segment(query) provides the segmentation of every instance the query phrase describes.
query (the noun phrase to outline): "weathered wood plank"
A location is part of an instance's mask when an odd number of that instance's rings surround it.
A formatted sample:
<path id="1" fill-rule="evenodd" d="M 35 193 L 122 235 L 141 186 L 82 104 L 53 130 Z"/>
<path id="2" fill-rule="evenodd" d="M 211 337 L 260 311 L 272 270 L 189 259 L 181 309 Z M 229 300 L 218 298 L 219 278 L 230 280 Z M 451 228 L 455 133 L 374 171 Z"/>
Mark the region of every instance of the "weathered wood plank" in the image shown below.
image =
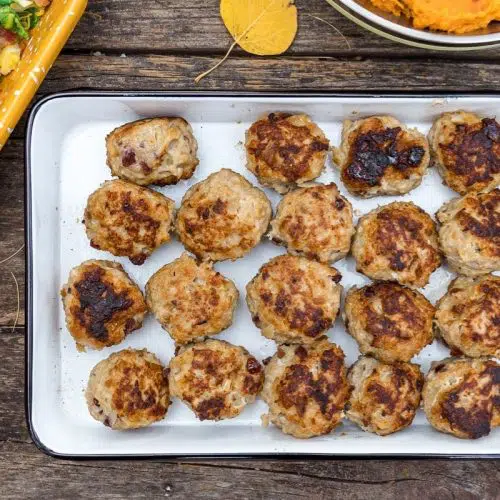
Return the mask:
<path id="1" fill-rule="evenodd" d="M 208 0 L 202 3 L 195 0 L 186 0 L 174 6 L 167 0 L 145 0 L 139 5 L 132 0 L 93 0 L 68 44 L 69 49 L 131 52 L 180 53 L 224 53 L 232 42 L 219 16 L 219 0 Z M 443 58 L 443 54 L 403 46 L 369 33 L 338 13 L 324 0 L 298 0 L 299 16 L 299 32 L 288 54 L 314 54 L 335 55 L 348 53 L 349 49 L 344 38 L 334 29 L 311 16 L 319 17 L 335 26 L 348 41 L 356 55 L 378 54 L 387 56 L 391 51 L 398 57 L 405 55 L 421 55 Z M 446 56 L 461 59 L 480 57 L 498 59 L 499 53 L 494 50 L 484 50 L 477 54 L 455 52 Z"/>
<path id="2" fill-rule="evenodd" d="M 2 151 L 0 156 L 0 262 L 14 253 L 24 244 L 24 219 L 23 215 L 24 191 L 23 141 L 14 138 Z M 24 324 L 24 251 L 21 251 L 14 257 L 6 262 L 0 264 L 0 326 L 12 325 L 15 320 L 17 309 L 17 294 L 15 282 L 11 272 L 16 276 L 20 291 L 20 307 L 19 324 Z"/>
<path id="3" fill-rule="evenodd" d="M 102 498 L 142 498 L 247 499 L 331 498 L 354 499 L 366 498 L 391 499 L 437 498 L 442 499 L 496 499 L 499 476 L 496 461 L 475 462 L 467 461 L 367 461 L 315 460 L 310 461 L 246 460 L 200 461 L 131 462 L 101 461 L 78 462 L 52 459 L 37 451 L 33 445 L 19 442 L 1 442 L 0 447 L 0 475 L 6 498 Z"/>
<path id="4" fill-rule="evenodd" d="M 24 415 L 24 328 L 18 327 L 13 332 L 11 328 L 4 327 L 0 327 L 0 351 L 2 354 L 2 361 L 0 365 L 0 441 L 12 440 L 29 442 L 30 438 L 26 427 Z M 2 484 L 1 477 L 1 467 L 0 470 L 0 484 Z"/>
<path id="5" fill-rule="evenodd" d="M 389 59 L 347 59 L 328 57 L 285 57 L 266 59 L 247 57 L 234 57 L 228 60 L 213 73 L 198 84 L 194 84 L 194 78 L 217 62 L 219 58 L 200 56 L 172 56 L 160 55 L 119 57 L 110 56 L 62 55 L 52 69 L 42 86 L 42 92 L 52 92 L 64 89 L 89 88 L 135 90 L 167 90 L 171 89 L 188 90 L 231 90 L 330 91 L 334 92 L 365 91 L 455 91 L 459 89 L 465 91 L 494 91 L 500 89 L 500 65 L 477 62 L 464 62 L 443 61 L 438 65 L 432 60 L 412 60 L 396 61 Z"/>

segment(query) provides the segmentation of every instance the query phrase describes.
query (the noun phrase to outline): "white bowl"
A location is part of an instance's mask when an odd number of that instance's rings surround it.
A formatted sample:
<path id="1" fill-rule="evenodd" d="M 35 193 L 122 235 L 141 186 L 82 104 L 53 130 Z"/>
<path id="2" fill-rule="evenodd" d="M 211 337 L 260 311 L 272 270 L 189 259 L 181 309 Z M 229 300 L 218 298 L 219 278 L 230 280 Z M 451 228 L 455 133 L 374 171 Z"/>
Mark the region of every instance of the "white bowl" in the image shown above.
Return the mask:
<path id="1" fill-rule="evenodd" d="M 403 17 L 398 17 L 378 9 L 368 0 L 325 0 L 342 14 L 366 29 L 386 38 L 412 46 L 442 50 L 477 50 L 489 47 L 500 46 L 500 22 L 494 22 L 487 28 L 463 35 L 440 33 L 424 30 L 415 29 L 408 20 Z"/>

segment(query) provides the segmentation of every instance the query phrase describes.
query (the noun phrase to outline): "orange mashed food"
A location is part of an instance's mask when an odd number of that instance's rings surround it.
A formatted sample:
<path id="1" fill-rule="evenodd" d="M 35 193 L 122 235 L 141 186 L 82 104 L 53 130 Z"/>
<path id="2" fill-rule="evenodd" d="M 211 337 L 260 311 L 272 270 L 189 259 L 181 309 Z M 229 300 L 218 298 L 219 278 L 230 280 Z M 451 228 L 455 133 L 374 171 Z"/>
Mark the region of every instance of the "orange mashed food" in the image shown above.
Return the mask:
<path id="1" fill-rule="evenodd" d="M 412 19 L 414 27 L 420 29 L 428 28 L 434 30 L 460 34 L 484 28 L 492 21 L 500 20 L 500 0 L 370 0 L 377 7 L 398 16 L 404 16 Z"/>

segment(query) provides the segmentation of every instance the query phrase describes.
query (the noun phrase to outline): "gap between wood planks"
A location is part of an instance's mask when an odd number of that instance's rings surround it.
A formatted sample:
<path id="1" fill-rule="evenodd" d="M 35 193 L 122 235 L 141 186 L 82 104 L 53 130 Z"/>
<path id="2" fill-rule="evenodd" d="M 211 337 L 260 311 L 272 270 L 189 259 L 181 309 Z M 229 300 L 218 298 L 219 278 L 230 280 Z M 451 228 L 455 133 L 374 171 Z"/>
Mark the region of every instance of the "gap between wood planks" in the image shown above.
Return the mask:
<path id="1" fill-rule="evenodd" d="M 422 61 L 433 62 L 438 65 L 444 63 L 452 64 L 457 63 L 497 64 L 500 57 L 500 51 L 486 50 L 479 52 L 453 52 L 427 51 L 410 54 L 396 50 L 392 51 L 372 51 L 368 49 L 344 48 L 338 51 L 324 52 L 319 53 L 313 50 L 296 53 L 287 52 L 276 56 L 258 56 L 247 53 L 237 46 L 231 53 L 231 58 L 249 59 L 257 61 L 314 58 L 318 60 L 326 59 L 351 60 L 361 61 L 366 60 L 386 60 L 410 63 Z M 64 48 L 60 54 L 67 56 L 100 56 L 128 57 L 171 56 L 184 58 L 197 57 L 219 58 L 224 56 L 231 44 L 230 42 L 225 50 L 172 48 L 168 49 L 142 48 L 128 48 L 123 49 L 100 46 L 86 49 L 82 48 Z M 437 72 L 440 67 L 436 67 Z"/>

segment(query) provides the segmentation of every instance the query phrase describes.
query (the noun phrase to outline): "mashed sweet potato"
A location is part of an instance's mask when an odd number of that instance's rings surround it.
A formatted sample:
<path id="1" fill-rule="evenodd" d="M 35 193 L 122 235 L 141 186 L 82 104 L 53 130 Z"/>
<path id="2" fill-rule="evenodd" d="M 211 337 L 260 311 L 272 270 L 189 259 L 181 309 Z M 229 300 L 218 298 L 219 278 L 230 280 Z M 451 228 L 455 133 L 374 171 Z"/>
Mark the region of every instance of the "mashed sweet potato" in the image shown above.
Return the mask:
<path id="1" fill-rule="evenodd" d="M 405 16 L 412 19 L 414 27 L 420 29 L 428 28 L 432 30 L 461 34 L 484 28 L 491 22 L 500 19 L 500 0 L 370 0 L 377 7 L 398 16 Z"/>

